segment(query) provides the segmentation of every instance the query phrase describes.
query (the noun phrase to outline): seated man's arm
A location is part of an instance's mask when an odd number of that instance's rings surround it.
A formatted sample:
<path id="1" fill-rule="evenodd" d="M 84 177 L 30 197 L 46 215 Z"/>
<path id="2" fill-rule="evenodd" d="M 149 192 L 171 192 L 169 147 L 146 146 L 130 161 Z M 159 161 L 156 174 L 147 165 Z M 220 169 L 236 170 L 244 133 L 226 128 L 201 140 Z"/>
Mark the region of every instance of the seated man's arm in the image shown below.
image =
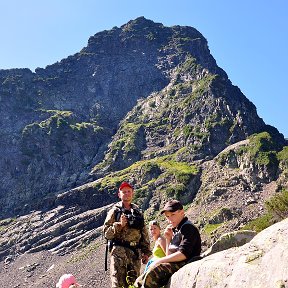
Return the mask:
<path id="1" fill-rule="evenodd" d="M 201 238 L 198 229 L 193 225 L 183 225 L 181 229 L 182 239 L 182 240 L 179 246 L 179 251 L 185 255 L 187 260 L 194 256 L 199 256 L 201 251 Z"/>
<path id="2" fill-rule="evenodd" d="M 182 252 L 178 251 L 176 252 L 165 256 L 156 260 L 155 262 L 159 263 L 157 264 L 163 263 L 178 262 L 186 260 L 187 258 Z"/>

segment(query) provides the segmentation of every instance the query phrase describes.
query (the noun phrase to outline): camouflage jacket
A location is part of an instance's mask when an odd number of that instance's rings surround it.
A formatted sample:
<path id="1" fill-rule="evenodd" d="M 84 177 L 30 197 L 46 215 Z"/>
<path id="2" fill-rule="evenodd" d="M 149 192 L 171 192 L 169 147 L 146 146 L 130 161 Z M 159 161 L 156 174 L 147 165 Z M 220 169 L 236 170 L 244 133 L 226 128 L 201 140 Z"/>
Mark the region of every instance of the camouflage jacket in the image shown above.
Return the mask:
<path id="1" fill-rule="evenodd" d="M 106 219 L 104 223 L 104 234 L 105 238 L 109 240 L 116 239 L 124 240 L 130 242 L 134 242 L 139 243 L 140 248 L 141 252 L 148 256 L 152 255 L 150 248 L 150 242 L 148 232 L 146 226 L 140 229 L 131 228 L 127 226 L 122 228 L 120 224 L 116 218 L 116 216 L 122 208 L 122 201 L 116 203 L 108 213 Z M 131 208 L 137 210 L 142 214 L 139 209 L 139 207 L 135 204 L 131 203 Z"/>

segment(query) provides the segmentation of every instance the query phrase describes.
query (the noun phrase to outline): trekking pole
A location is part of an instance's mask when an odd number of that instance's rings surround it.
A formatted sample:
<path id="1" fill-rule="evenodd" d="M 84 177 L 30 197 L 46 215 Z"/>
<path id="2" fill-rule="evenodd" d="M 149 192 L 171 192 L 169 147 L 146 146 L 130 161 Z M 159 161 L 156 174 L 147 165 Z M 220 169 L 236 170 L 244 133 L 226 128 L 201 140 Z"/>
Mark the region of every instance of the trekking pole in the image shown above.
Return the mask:
<path id="1" fill-rule="evenodd" d="M 109 270 L 108 269 L 107 267 L 108 255 L 108 240 L 106 240 L 106 244 L 105 255 L 105 271 Z"/>

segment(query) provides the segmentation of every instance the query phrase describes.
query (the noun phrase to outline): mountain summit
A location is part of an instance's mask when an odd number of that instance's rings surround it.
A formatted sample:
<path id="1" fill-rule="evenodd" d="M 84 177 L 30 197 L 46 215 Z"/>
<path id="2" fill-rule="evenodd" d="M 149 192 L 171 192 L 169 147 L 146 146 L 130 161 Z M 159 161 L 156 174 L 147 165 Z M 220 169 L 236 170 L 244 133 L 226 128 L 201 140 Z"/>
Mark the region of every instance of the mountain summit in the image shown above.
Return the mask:
<path id="1" fill-rule="evenodd" d="M 53 207 L 54 195 L 88 182 L 110 172 L 124 168 L 139 160 L 178 152 L 181 159 L 187 160 L 212 158 L 228 145 L 244 139 L 251 134 L 269 129 L 257 115 L 255 106 L 241 93 L 240 89 L 232 85 L 224 71 L 218 67 L 209 50 L 206 39 L 195 28 L 178 26 L 168 27 L 140 17 L 120 27 L 98 33 L 90 38 L 87 46 L 79 52 L 43 69 L 38 68 L 34 73 L 27 69 L 0 70 L 1 120 L 0 167 L 1 171 L 0 192 L 1 214 L 10 216 L 26 213 L 32 210 Z"/>

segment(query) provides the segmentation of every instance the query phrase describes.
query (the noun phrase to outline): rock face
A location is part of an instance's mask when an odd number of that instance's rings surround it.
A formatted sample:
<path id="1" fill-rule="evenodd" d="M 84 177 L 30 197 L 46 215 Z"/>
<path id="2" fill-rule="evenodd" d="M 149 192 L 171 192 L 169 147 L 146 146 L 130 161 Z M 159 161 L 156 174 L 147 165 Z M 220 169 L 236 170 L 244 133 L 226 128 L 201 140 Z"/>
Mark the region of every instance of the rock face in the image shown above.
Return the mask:
<path id="1" fill-rule="evenodd" d="M 27 252 L 31 253 L 46 250 L 61 255 L 78 248 L 91 242 L 98 237 L 102 235 L 102 225 L 105 219 L 108 209 L 112 206 L 108 204 L 117 199 L 100 193 L 90 193 L 94 192 L 93 183 L 89 183 L 75 189 L 71 192 L 62 193 L 54 200 L 57 207 L 44 212 L 40 211 L 35 211 L 26 215 L 21 216 L 16 219 L 12 218 L 7 219 L 0 222 L 0 260 L 13 256 L 12 258 Z"/>
<path id="2" fill-rule="evenodd" d="M 206 257 L 199 261 L 186 265 L 172 276 L 169 288 L 188 287 L 199 288 L 210 287 L 221 288 L 225 287 L 229 288 L 236 287 L 243 288 L 252 287 L 271 288 L 269 287 L 282 288 L 288 287 L 288 243 L 286 238 L 288 231 L 288 218 L 281 222 L 277 223 L 263 231 L 256 236 L 250 242 L 239 248 L 232 248 Z"/>
<path id="3" fill-rule="evenodd" d="M 89 38 L 88 45 L 79 52 L 43 69 L 37 68 L 34 74 L 28 69 L 0 70 L 0 154 L 0 168 L 1 172 L 0 187 L 1 216 L 10 216 L 26 213 L 34 209 L 43 209 L 46 198 L 96 179 L 113 171 L 125 168 L 139 160 L 172 154 L 184 148 L 177 158 L 187 161 L 214 157 L 229 144 L 245 139 L 248 135 L 268 129 L 263 120 L 258 117 L 255 106 L 229 80 L 225 72 L 219 68 L 209 51 L 206 39 L 194 28 L 177 26 L 167 27 L 141 17 L 120 27 L 99 33 Z M 109 143 L 109 150 L 105 152 Z"/>

